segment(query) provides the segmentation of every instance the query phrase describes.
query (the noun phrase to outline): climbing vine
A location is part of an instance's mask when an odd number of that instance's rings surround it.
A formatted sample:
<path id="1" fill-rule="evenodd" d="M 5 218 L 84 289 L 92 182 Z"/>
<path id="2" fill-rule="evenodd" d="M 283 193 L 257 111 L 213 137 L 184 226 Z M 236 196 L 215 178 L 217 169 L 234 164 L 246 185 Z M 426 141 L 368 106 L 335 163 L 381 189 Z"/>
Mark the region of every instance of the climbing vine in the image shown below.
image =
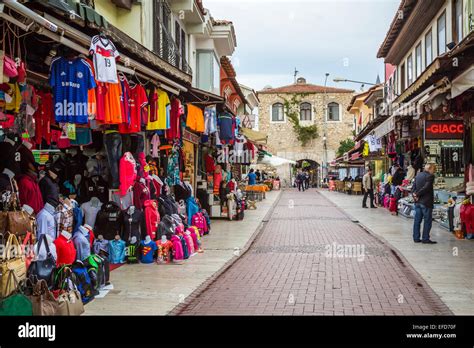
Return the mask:
<path id="1" fill-rule="evenodd" d="M 309 141 L 318 137 L 319 136 L 318 131 L 317 125 L 302 126 L 300 123 L 300 104 L 302 100 L 307 94 L 302 93 L 292 94 L 292 96 L 290 99 L 280 96 L 284 101 L 283 103 L 285 112 L 288 118 L 293 125 L 293 129 L 297 136 L 297 139 L 301 142 L 302 146 L 306 146 Z"/>

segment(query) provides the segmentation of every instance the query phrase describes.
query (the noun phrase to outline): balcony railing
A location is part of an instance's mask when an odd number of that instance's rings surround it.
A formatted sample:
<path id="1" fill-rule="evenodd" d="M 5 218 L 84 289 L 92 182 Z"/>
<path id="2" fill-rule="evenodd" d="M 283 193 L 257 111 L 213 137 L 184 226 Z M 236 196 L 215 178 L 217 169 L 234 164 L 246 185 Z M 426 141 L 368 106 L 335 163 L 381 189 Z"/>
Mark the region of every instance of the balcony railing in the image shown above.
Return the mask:
<path id="1" fill-rule="evenodd" d="M 154 52 L 161 57 L 161 58 L 177 68 L 186 73 L 192 75 L 192 69 L 188 64 L 180 49 L 164 25 L 160 22 L 158 18 L 154 18 L 157 23 L 155 26 L 154 39 Z"/>

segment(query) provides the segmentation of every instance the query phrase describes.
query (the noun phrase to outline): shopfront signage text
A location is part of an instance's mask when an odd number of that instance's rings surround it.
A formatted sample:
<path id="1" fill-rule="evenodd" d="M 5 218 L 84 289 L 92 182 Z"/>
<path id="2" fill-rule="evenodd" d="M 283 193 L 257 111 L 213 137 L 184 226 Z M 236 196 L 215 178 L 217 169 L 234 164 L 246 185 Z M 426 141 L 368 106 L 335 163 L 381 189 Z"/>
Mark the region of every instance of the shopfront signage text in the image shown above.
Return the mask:
<path id="1" fill-rule="evenodd" d="M 462 121 L 425 121 L 425 139 L 463 139 L 463 135 L 464 129 Z"/>
<path id="2" fill-rule="evenodd" d="M 188 141 L 194 144 L 199 144 L 200 137 L 197 135 L 190 132 L 186 130 L 184 130 L 183 133 L 183 139 Z"/>

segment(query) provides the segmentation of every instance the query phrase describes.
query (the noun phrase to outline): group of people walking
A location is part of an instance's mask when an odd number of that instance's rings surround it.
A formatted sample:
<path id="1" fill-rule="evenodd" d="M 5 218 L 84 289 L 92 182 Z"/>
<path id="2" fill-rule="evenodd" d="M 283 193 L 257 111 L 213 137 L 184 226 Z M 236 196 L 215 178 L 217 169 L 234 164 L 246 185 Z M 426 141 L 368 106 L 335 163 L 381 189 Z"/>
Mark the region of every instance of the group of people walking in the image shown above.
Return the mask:
<path id="1" fill-rule="evenodd" d="M 430 233 L 432 226 L 432 214 L 434 206 L 434 175 L 437 165 L 430 163 L 425 165 L 424 170 L 418 173 L 415 177 L 411 192 L 415 203 L 415 213 L 413 229 L 413 239 L 414 243 L 433 244 L 438 242 L 430 240 Z M 362 207 L 367 209 L 367 198 L 370 198 L 370 208 L 377 208 L 374 202 L 374 186 L 372 169 L 368 168 L 366 173 L 363 177 L 362 183 L 364 192 Z M 394 164 L 391 170 L 392 178 L 390 192 L 390 197 L 396 197 L 398 185 L 401 185 L 405 177 L 405 173 L 398 164 Z M 421 224 L 423 221 L 423 232 L 421 236 Z"/>
<path id="2" fill-rule="evenodd" d="M 309 173 L 305 171 L 299 170 L 297 173 L 295 180 L 295 183 L 298 189 L 298 191 L 303 191 L 303 192 L 308 189 L 309 189 L 309 182 L 310 178 Z"/>

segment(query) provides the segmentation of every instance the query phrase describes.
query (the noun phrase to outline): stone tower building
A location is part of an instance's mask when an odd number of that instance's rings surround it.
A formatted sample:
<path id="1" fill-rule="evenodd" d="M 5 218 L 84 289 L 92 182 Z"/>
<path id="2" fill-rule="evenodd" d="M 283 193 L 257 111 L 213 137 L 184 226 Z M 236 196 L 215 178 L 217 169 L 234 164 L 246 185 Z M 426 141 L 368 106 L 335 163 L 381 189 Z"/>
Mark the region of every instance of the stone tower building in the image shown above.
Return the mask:
<path id="1" fill-rule="evenodd" d="M 298 78 L 297 82 L 291 85 L 275 88 L 267 87 L 257 93 L 260 101 L 259 110 L 259 131 L 268 134 L 267 143 L 269 151 L 274 155 L 297 161 L 307 160 L 319 169 L 326 162 L 332 161 L 335 157 L 341 141 L 353 137 L 354 117 L 346 110 L 355 91 L 331 87 L 325 87 L 307 83 L 304 78 Z M 299 116 L 300 126 L 317 124 L 319 137 L 310 141 L 304 147 L 298 140 L 291 121 L 287 117 L 284 106 L 285 100 L 290 100 L 293 95 L 297 95 L 299 102 Z M 280 178 L 288 180 L 290 175 L 288 168 L 279 169 Z M 326 143 L 327 151 L 324 150 L 324 135 L 326 131 Z"/>

